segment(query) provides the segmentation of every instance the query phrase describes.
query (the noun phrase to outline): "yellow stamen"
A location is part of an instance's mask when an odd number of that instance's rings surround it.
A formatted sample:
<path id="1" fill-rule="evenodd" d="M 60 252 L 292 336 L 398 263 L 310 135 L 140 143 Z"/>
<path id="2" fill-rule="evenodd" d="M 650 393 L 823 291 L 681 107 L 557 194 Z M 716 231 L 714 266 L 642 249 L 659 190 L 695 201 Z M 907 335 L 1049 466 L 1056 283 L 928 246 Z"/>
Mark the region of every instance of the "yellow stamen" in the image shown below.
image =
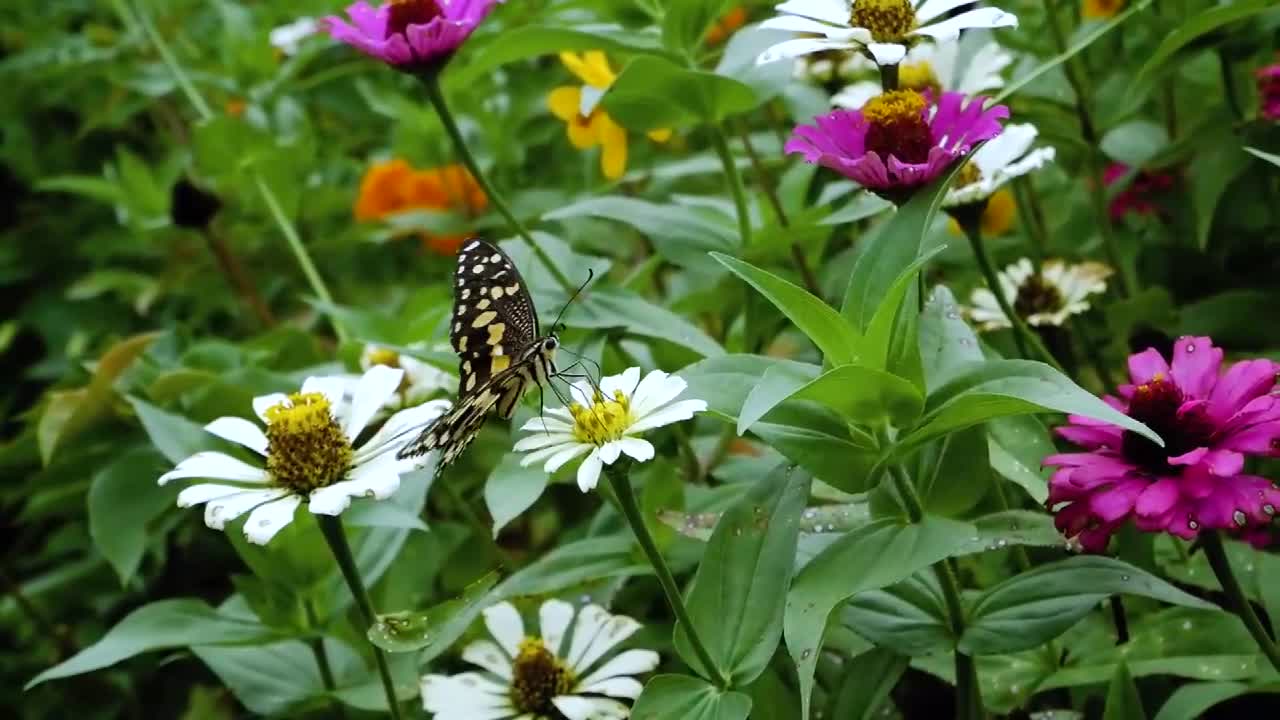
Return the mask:
<path id="1" fill-rule="evenodd" d="M 929 61 L 921 61 L 913 63 L 904 63 L 899 66 L 899 87 L 918 91 L 931 90 L 936 94 L 942 91 L 941 83 Z"/>
<path id="2" fill-rule="evenodd" d="M 400 354 L 393 350 L 385 348 L 376 348 L 369 351 L 366 357 L 369 366 L 382 365 L 393 368 L 400 368 Z"/>
<path id="3" fill-rule="evenodd" d="M 321 393 L 294 393 L 284 401 L 267 409 L 265 413 L 267 420 L 266 435 L 268 439 L 267 468 L 274 484 L 304 495 L 318 488 L 326 487 L 342 479 L 350 468 L 353 451 L 350 441 L 332 414 L 329 400 Z"/>
<path id="4" fill-rule="evenodd" d="M 552 700 L 556 697 L 571 692 L 578 679 L 568 666 L 545 646 L 541 639 L 528 637 L 521 641 L 517 654 L 513 662 L 510 698 L 518 712 L 541 717 L 554 717 L 558 715 Z"/>
<path id="5" fill-rule="evenodd" d="M 882 43 L 901 43 L 906 41 L 909 33 L 917 28 L 917 21 L 914 8 L 910 0 L 854 0 L 851 12 L 850 24 L 854 27 L 864 28 L 870 31 L 874 41 Z"/>
<path id="6" fill-rule="evenodd" d="M 878 95 L 867 102 L 861 110 L 864 117 L 873 124 L 884 126 L 920 120 L 925 107 L 925 101 L 920 93 L 910 90 L 895 90 Z"/>
<path id="7" fill-rule="evenodd" d="M 606 398 L 597 391 L 589 408 L 574 402 L 569 409 L 574 418 L 573 435 L 578 441 L 601 446 L 608 442 L 621 438 L 634 421 L 630 411 L 630 400 L 621 390 L 615 391 L 613 399 Z"/>

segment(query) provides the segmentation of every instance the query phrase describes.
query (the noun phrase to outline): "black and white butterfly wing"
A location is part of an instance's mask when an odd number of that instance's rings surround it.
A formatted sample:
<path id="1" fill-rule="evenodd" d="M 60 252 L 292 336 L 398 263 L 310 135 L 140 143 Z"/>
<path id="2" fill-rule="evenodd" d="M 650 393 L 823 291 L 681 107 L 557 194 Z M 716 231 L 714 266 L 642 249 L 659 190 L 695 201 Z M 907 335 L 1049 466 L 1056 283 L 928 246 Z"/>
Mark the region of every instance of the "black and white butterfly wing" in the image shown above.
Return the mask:
<path id="1" fill-rule="evenodd" d="M 460 400 L 484 387 L 490 378 L 504 370 L 538 339 L 540 332 L 537 314 L 526 284 L 510 258 L 496 246 L 481 240 L 472 240 L 463 245 L 458 254 L 455 278 L 455 298 L 450 338 L 460 363 L 459 384 Z"/>

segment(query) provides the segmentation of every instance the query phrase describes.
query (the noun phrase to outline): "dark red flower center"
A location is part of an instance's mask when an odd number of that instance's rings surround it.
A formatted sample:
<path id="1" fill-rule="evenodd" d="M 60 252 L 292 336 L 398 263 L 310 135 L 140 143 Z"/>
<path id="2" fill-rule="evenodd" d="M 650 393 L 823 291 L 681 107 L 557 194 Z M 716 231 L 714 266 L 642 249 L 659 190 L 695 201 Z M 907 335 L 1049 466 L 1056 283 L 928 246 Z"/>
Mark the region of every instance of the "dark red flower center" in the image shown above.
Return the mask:
<path id="1" fill-rule="evenodd" d="M 865 150 L 877 153 L 885 162 L 891 154 L 903 163 L 921 164 L 927 162 L 930 151 L 934 145 L 932 135 L 924 114 L 926 103 L 922 95 L 914 90 L 897 90 L 885 93 L 870 100 L 860 111 L 869 124 L 865 142 Z"/>
<path id="2" fill-rule="evenodd" d="M 1127 415 L 1145 424 L 1162 437 L 1166 444 L 1163 448 L 1150 440 L 1132 431 L 1125 431 L 1122 444 L 1122 452 L 1128 460 L 1154 473 L 1164 474 L 1171 470 L 1168 459 L 1210 444 L 1214 434 L 1213 424 L 1199 408 L 1192 409 L 1180 415 L 1178 411 L 1185 399 L 1178 387 L 1167 377 L 1158 375 L 1149 382 L 1138 386 L 1132 395 Z"/>
<path id="3" fill-rule="evenodd" d="M 391 0 L 387 28 L 387 38 L 399 34 L 404 34 L 410 25 L 426 24 L 435 18 L 441 16 L 442 12 L 436 0 Z"/>

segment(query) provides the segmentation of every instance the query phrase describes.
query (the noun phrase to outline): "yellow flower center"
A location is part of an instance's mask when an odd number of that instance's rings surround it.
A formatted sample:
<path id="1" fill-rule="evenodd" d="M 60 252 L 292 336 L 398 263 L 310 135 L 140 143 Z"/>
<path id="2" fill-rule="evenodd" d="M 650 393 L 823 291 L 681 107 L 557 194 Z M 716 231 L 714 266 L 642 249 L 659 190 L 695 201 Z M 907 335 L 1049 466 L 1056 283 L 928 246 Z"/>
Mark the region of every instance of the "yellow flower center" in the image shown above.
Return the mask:
<path id="1" fill-rule="evenodd" d="M 294 393 L 284 401 L 266 410 L 267 423 L 266 434 L 268 439 L 267 468 L 275 484 L 300 495 L 305 495 L 318 488 L 326 487 L 342 479 L 350 468 L 353 452 L 352 445 L 332 414 L 329 401 L 322 393 Z"/>
<path id="2" fill-rule="evenodd" d="M 569 693 L 576 684 L 577 678 L 571 670 L 537 638 L 525 638 L 520 644 L 518 653 L 513 662 L 513 675 L 510 693 L 511 700 L 518 712 L 539 717 L 556 717 L 561 716 L 551 701 L 556 697 Z"/>
<path id="3" fill-rule="evenodd" d="M 923 95 L 913 90 L 897 90 L 884 93 L 868 101 L 860 111 L 869 124 L 865 144 L 866 150 L 876 152 L 885 162 L 890 155 L 905 163 L 922 163 L 927 161 L 931 148 L 935 145 L 924 113 L 926 104 Z"/>
<path id="4" fill-rule="evenodd" d="M 850 22 L 852 26 L 868 29 L 874 41 L 884 43 L 902 43 L 906 41 L 909 33 L 917 28 L 917 21 L 914 8 L 910 0 L 854 0 L 852 7 Z"/>
<path id="5" fill-rule="evenodd" d="M 984 235 L 988 237 L 996 237 L 1006 234 L 1012 229 L 1016 215 L 1017 207 L 1013 194 L 1008 189 L 1000 188 L 989 198 L 981 218 L 981 225 Z"/>
<path id="6" fill-rule="evenodd" d="M 981 180 L 981 171 L 975 163 L 971 162 L 966 162 L 958 172 L 952 186 L 958 188 L 962 188 Z"/>
<path id="7" fill-rule="evenodd" d="M 942 89 L 940 81 L 929 61 L 920 61 L 913 63 L 904 63 L 899 66 L 899 88 L 921 91 L 931 90 L 936 94 L 941 93 Z"/>
<path id="8" fill-rule="evenodd" d="M 370 351 L 367 356 L 367 361 L 370 366 L 378 365 L 382 365 L 393 368 L 400 368 L 400 354 L 396 351 L 385 348 L 377 348 Z"/>
<path id="9" fill-rule="evenodd" d="M 569 409 L 574 419 L 573 434 L 578 441 L 599 446 L 622 437 L 628 427 L 633 424 L 629 398 L 619 389 L 612 399 L 606 398 L 597 390 L 592 401 L 590 408 L 574 402 Z"/>

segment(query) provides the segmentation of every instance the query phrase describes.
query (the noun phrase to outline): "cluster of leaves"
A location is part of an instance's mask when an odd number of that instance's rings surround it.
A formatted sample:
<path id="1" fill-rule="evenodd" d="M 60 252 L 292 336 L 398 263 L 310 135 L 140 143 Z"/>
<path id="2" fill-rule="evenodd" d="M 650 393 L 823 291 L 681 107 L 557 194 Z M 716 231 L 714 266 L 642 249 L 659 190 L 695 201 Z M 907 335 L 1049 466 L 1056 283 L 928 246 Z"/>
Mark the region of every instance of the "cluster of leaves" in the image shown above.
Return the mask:
<path id="1" fill-rule="evenodd" d="M 999 1 L 1022 21 L 998 39 L 1020 54 L 1003 99 L 1059 150 L 1059 165 L 1040 173 L 1023 197 L 1024 223 L 992 244 L 996 255 L 1102 256 L 1090 167 L 1102 160 L 1171 172 L 1178 180 L 1161 213 L 1115 224 L 1122 273 L 1142 289 L 1082 319 L 1062 371 L 1014 356 L 1009 336 L 975 337 L 954 295 L 981 282 L 938 209 L 946 177 L 899 209 L 782 156 L 778 130 L 828 109 L 826 93 L 794 79 L 789 64 L 755 66 L 755 56 L 780 36 L 748 26 L 720 45 L 703 41 L 728 0 L 508 2 L 470 40 L 441 78 L 474 153 L 559 267 L 598 280 L 566 312 L 564 342 L 609 371 L 634 364 L 679 371 L 711 416 L 657 437 L 658 459 L 635 472 L 646 521 L 679 578 L 691 578 L 686 601 L 716 668 L 698 662 L 617 510 L 560 476 L 518 466 L 507 427 L 495 422 L 446 478 L 416 472 L 389 503 L 357 503 L 345 517 L 358 566 L 386 618 L 367 637 L 392 652 L 392 673 L 406 701 L 426 668 L 451 669 L 482 608 L 505 599 L 531 608 L 544 596 L 598 600 L 647 624 L 633 643 L 661 651 L 665 663 L 634 708 L 636 718 L 948 717 L 964 656 L 991 713 L 1096 711 L 1118 718 L 1193 718 L 1220 703 L 1267 708 L 1280 683 L 1236 617 L 1221 610 L 1219 588 L 1203 557 L 1175 538 L 1122 535 L 1117 558 L 1068 556 L 1048 514 L 1042 459 L 1055 448 L 1043 421 L 1074 412 L 1150 433 L 1095 397 L 1137 336 L 1209 334 L 1232 352 L 1275 353 L 1276 130 L 1235 114 L 1252 105 L 1246 70 L 1270 60 L 1280 19 L 1268 0 L 1137 2 L 1112 21 L 1079 25 L 1061 53 L 1043 46 L 1046 11 L 1073 18 L 1075 2 Z M 0 465 L 10 479 L 0 497 L 9 528 L 0 570 L 3 687 L 31 717 L 292 715 L 375 714 L 386 707 L 349 594 L 313 523 L 296 521 L 264 549 L 208 529 L 154 478 L 193 451 L 225 447 L 199 427 L 219 415 L 246 415 L 252 396 L 293 388 L 307 375 L 353 371 L 363 345 L 433 346 L 446 338 L 452 263 L 398 237 L 463 223 L 493 239 L 510 233 L 501 218 L 414 212 L 388 227 L 354 224 L 350 210 L 365 166 L 388 155 L 435 167 L 455 161 L 447 137 L 416 82 L 322 39 L 284 57 L 266 39 L 273 26 L 338 10 L 326 0 L 283 3 L 18 0 L 4 12 L 0 170 L 8 210 L 0 218 L 1 277 L 13 311 L 0 327 L 6 383 Z M 623 68 L 602 107 L 631 132 L 673 127 L 671 144 L 633 147 L 630 173 L 609 185 L 546 110 L 546 93 L 569 76 L 547 57 L 564 50 L 604 50 Z M 1280 564 L 1273 553 L 1229 545 L 1246 593 L 1274 623 L 1280 616 Z M 205 227 L 175 221 L 173 186 L 184 177 L 216 196 L 223 210 Z M 522 244 L 507 244 L 545 312 L 564 305 L 565 294 Z M 256 316 L 217 249 L 229 249 L 270 313 Z M 293 239 L 304 244 L 333 296 L 321 297 L 296 261 Z M 745 209 L 734 206 L 723 161 L 750 172 Z M 1106 599 L 1124 597 L 1128 640 L 1119 646 Z M 792 248 L 818 269 L 815 292 L 804 289 Z M 1066 67 L 1091 78 L 1088 98 L 1077 96 Z M 451 353 L 413 352 L 451 371 Z M 959 584 L 961 608 L 949 607 L 948 578 Z M 740 3 L 762 18 L 768 3 Z"/>

